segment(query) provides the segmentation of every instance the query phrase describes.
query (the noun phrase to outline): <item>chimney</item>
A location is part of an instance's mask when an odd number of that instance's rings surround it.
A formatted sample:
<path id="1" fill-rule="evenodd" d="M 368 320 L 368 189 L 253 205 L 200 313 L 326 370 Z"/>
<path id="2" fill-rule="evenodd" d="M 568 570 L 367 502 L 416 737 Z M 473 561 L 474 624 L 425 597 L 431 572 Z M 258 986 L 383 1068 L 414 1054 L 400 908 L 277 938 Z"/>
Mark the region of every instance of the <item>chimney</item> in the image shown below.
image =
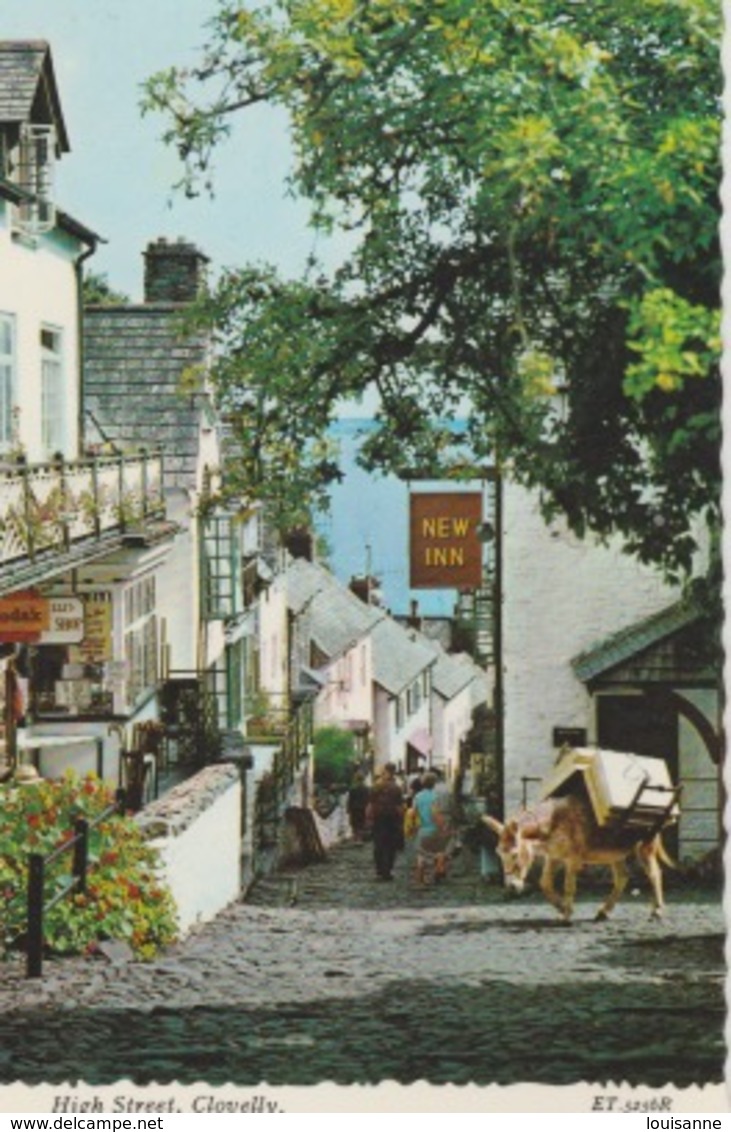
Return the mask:
<path id="1" fill-rule="evenodd" d="M 194 301 L 202 290 L 206 280 L 206 266 L 210 259 L 199 251 L 195 245 L 182 238 L 170 243 L 163 237 L 149 244 L 143 255 L 145 260 L 144 291 L 145 302 L 185 303 Z"/>
<path id="2" fill-rule="evenodd" d="M 420 631 L 422 627 L 422 619 L 419 612 L 419 606 L 417 600 L 412 599 L 410 603 L 410 614 L 407 619 L 407 624 L 412 628 Z"/>
<path id="3" fill-rule="evenodd" d="M 353 594 L 359 598 L 363 602 L 369 604 L 369 581 L 367 577 L 361 576 L 352 576 L 349 583 L 349 588 Z"/>
<path id="4" fill-rule="evenodd" d="M 293 558 L 301 558 L 311 562 L 314 561 L 314 542 L 312 534 L 307 528 L 294 528 L 286 533 L 284 537 L 284 544 L 287 550 Z"/>

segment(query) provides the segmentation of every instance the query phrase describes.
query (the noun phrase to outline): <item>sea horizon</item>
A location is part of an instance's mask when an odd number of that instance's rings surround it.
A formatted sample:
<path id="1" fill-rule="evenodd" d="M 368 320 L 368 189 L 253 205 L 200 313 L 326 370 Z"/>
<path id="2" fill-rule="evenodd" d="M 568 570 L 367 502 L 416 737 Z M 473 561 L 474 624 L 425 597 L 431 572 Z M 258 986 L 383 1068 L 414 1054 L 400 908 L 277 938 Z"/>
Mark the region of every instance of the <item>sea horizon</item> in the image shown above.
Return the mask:
<path id="1" fill-rule="evenodd" d="M 347 585 L 353 576 L 370 575 L 378 579 L 384 605 L 395 615 L 408 615 L 413 601 L 418 603 L 419 612 L 424 616 L 453 617 L 458 592 L 454 589 L 411 589 L 409 582 L 409 501 L 411 485 L 393 473 L 367 472 L 357 464 L 360 437 L 376 428 L 378 423 L 368 415 L 341 417 L 330 427 L 330 434 L 339 444 L 338 462 L 345 478 L 330 488 L 330 510 L 315 517 L 316 532 L 325 540 L 327 551 L 325 559 L 336 576 Z M 420 490 L 446 490 L 448 485 L 439 481 L 419 481 Z"/>

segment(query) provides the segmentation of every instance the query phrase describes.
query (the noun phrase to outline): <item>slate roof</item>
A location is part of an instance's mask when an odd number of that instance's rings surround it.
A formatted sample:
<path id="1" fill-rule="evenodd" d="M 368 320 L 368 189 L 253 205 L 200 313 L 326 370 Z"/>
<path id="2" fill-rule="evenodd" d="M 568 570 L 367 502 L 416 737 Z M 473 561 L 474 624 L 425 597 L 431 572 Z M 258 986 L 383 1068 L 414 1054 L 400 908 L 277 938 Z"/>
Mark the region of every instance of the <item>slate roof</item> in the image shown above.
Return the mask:
<path id="1" fill-rule="evenodd" d="M 374 681 L 392 695 L 397 695 L 416 679 L 424 670 L 435 663 L 435 655 L 433 649 L 421 641 L 414 640 L 408 630 L 404 628 L 389 617 L 386 617 L 374 627 L 372 634 L 373 649 Z"/>
<path id="2" fill-rule="evenodd" d="M 43 40 L 12 41 L 0 40 L 0 123 L 19 123 L 31 121 L 52 124 L 56 127 L 59 148 L 66 153 L 70 148 L 57 89 L 49 45 Z"/>
<path id="3" fill-rule="evenodd" d="M 581 682 L 587 682 L 632 658 L 637 654 L 679 631 L 698 619 L 698 610 L 688 603 L 681 601 L 623 629 L 575 657 L 571 662 L 574 671 Z"/>
<path id="4" fill-rule="evenodd" d="M 288 607 L 293 614 L 297 615 L 314 594 L 323 589 L 337 583 L 332 574 L 319 565 L 300 558 L 293 561 L 287 568 L 286 572 L 287 594 Z"/>
<path id="5" fill-rule="evenodd" d="M 383 611 L 362 602 L 345 587 L 325 568 L 302 559 L 295 559 L 286 571 L 287 599 L 289 609 L 293 614 L 307 617 L 307 627 L 310 638 L 321 652 L 330 658 L 340 655 L 372 630 L 385 615 Z"/>
<path id="6" fill-rule="evenodd" d="M 442 653 L 437 659 L 432 671 L 432 685 L 435 691 L 445 699 L 450 700 L 471 683 L 476 678 L 471 664 L 465 663 L 464 656 Z"/>
<path id="7" fill-rule="evenodd" d="M 101 435 L 123 448 L 163 448 L 166 485 L 192 487 L 195 481 L 201 421 L 205 408 L 198 395 L 183 395 L 180 386 L 181 375 L 187 367 L 204 363 L 208 346 L 202 338 L 181 339 L 179 327 L 180 305 L 160 303 L 122 306 L 89 306 L 85 308 L 84 329 L 84 408 L 87 418 Z"/>
<path id="8" fill-rule="evenodd" d="M 451 699 L 466 687 L 471 686 L 471 699 L 473 707 L 489 700 L 489 685 L 487 672 L 466 652 L 448 653 L 436 639 L 427 636 L 421 631 L 409 630 L 412 639 L 416 640 L 431 648 L 436 657 L 436 661 L 432 669 L 432 688 L 446 700 Z"/>

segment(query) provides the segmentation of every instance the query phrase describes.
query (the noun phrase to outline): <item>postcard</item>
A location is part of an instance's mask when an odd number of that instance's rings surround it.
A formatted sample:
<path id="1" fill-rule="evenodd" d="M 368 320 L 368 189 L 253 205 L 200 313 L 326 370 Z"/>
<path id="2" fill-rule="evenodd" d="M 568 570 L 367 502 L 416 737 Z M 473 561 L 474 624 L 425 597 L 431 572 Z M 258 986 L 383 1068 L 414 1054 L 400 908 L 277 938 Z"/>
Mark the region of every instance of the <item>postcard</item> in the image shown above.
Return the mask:
<path id="1" fill-rule="evenodd" d="M 0 61 L 0 1001 L 0 1110 L 63 1116 L 332 1112 L 641 1113 L 651 1117 L 727 1111 L 722 462 L 722 13 L 712 1 L 597 4 L 401 0 L 232 3 L 227 0 L 30 0 L 5 16 Z"/>

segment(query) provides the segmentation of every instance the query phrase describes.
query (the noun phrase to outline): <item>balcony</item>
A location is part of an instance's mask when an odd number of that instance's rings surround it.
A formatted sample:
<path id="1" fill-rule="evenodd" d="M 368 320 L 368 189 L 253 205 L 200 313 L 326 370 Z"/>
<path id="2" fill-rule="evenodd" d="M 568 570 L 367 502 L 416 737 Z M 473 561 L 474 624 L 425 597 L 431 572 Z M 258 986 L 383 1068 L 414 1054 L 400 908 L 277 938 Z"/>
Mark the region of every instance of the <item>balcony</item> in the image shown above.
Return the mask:
<path id="1" fill-rule="evenodd" d="M 163 458 L 161 453 L 142 453 L 138 455 L 101 456 L 70 462 L 59 460 L 42 464 L 0 464 L 0 593 L 11 592 L 20 586 L 33 585 L 66 569 L 101 556 L 125 543 L 154 540 L 164 525 Z"/>

